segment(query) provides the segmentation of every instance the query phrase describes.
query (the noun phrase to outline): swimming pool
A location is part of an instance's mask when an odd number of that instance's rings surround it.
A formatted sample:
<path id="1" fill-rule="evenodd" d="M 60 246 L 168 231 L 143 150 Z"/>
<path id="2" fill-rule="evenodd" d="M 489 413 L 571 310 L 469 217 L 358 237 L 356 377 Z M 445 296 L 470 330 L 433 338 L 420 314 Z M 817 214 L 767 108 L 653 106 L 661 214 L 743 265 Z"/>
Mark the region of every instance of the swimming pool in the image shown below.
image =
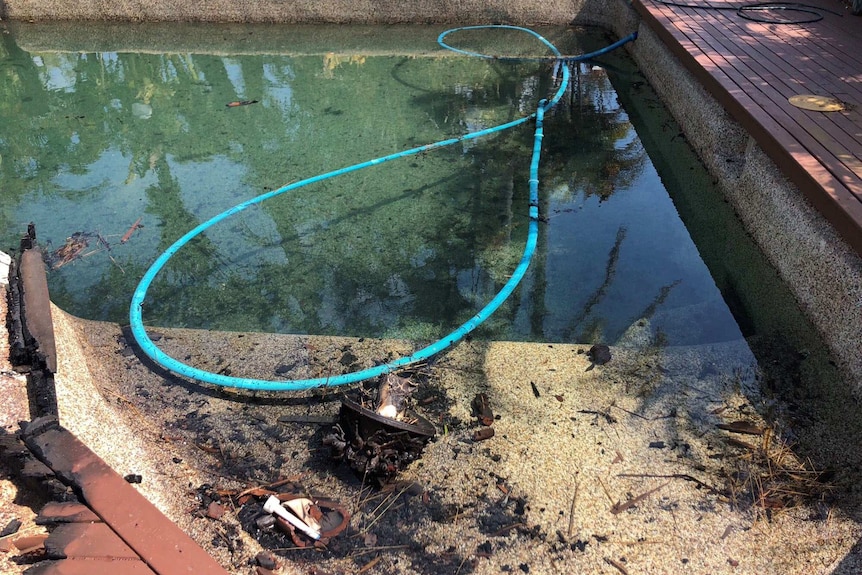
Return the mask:
<path id="1" fill-rule="evenodd" d="M 40 240 L 49 247 L 51 298 L 67 311 L 86 318 L 125 322 L 131 292 L 153 259 L 190 228 L 237 203 L 296 180 L 386 154 L 494 125 L 529 114 L 560 78 L 552 63 L 487 61 L 444 53 L 435 43 L 440 27 L 271 27 L 222 28 L 232 47 L 223 54 L 204 43 L 198 52 L 186 34 L 184 52 L 165 51 L 158 46 L 75 52 L 24 50 L 8 38 L 0 65 L 7 79 L 0 117 L 11 128 L 0 142 L 3 246 L 11 249 L 29 220 L 36 222 Z M 474 314 L 498 291 L 520 258 L 526 234 L 527 176 L 533 130 L 526 127 L 321 183 L 275 198 L 213 228 L 178 254 L 152 288 L 143 317 L 148 324 L 230 330 L 430 339 L 441 336 Z M 540 179 L 540 227 L 538 252 L 521 287 L 475 335 L 491 339 L 625 343 L 635 337 L 661 345 L 689 345 L 736 340 L 753 333 L 751 296 L 710 269 L 713 240 L 689 231 L 678 210 L 694 192 L 702 199 L 715 195 L 708 176 L 680 137 L 653 148 L 674 158 L 651 158 L 641 132 L 672 129 L 672 123 L 626 55 L 619 51 L 574 67 L 573 83 L 562 103 L 547 116 Z M 494 53 L 537 56 L 541 47 L 515 34 L 485 31 L 456 38 L 463 46 Z M 541 30 L 567 55 L 603 47 L 613 39 L 600 30 L 559 28 Z M 729 249 L 757 253 L 738 233 Z M 734 217 L 729 211 L 707 227 L 727 227 Z"/>

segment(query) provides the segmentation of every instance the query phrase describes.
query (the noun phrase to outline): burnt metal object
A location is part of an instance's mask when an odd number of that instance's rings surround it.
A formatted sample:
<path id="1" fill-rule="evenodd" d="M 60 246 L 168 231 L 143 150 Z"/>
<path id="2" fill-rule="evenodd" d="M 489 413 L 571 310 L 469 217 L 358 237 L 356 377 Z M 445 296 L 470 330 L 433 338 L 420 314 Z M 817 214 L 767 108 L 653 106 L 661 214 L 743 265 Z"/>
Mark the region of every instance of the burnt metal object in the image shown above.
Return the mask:
<path id="1" fill-rule="evenodd" d="M 360 475 L 374 480 L 382 485 L 394 478 L 396 473 L 420 457 L 425 444 L 437 433 L 434 426 L 428 421 L 409 409 L 405 410 L 404 417 L 400 420 L 381 415 L 348 398 L 343 398 L 339 416 L 339 422 L 333 429 L 333 433 L 324 438 L 324 444 L 330 446 L 334 457 L 349 464 L 352 469 Z"/>
<path id="2" fill-rule="evenodd" d="M 471 404 L 473 411 L 473 413 L 483 425 L 488 426 L 492 425 L 494 421 L 494 417 L 492 409 L 491 410 L 489 399 L 485 393 L 479 393 L 474 398 Z"/>

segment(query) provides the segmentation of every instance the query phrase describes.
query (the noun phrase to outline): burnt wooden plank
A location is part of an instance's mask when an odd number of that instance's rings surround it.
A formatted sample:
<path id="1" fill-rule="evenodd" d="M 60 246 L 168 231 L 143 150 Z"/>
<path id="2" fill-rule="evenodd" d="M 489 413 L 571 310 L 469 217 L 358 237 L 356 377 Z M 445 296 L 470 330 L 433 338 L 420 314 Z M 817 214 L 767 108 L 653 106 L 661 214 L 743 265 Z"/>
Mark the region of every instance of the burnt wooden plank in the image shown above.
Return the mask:
<path id="1" fill-rule="evenodd" d="M 30 450 L 52 468 L 57 475 L 75 486 L 88 506 L 154 571 L 160 575 L 176 575 L 198 573 L 217 575 L 227 573 L 214 559 L 84 444 L 52 418 L 41 418 L 33 421 L 24 429 L 23 438 Z"/>
<path id="2" fill-rule="evenodd" d="M 44 544 L 47 557 L 54 559 L 71 558 L 114 558 L 139 559 L 138 555 L 107 525 L 103 523 L 64 523 L 53 529 Z"/>
<path id="3" fill-rule="evenodd" d="M 23 308 L 26 328 L 38 343 L 38 352 L 43 355 L 48 368 L 52 373 L 56 373 L 57 366 L 56 357 L 56 351 L 46 273 L 42 252 L 37 248 L 24 250 L 21 256 L 20 271 L 23 295 Z"/>
<path id="4" fill-rule="evenodd" d="M 84 505 L 77 502 L 49 502 L 41 510 L 35 520 L 36 524 L 41 525 L 59 523 L 79 523 L 96 522 L 100 521 L 99 517 Z"/>
<path id="5" fill-rule="evenodd" d="M 48 561 L 42 562 L 26 570 L 24 575 L 96 575 L 100 574 L 121 575 L 156 575 L 146 564 L 139 560 L 112 558 L 114 559 L 65 559 L 57 561 Z"/>

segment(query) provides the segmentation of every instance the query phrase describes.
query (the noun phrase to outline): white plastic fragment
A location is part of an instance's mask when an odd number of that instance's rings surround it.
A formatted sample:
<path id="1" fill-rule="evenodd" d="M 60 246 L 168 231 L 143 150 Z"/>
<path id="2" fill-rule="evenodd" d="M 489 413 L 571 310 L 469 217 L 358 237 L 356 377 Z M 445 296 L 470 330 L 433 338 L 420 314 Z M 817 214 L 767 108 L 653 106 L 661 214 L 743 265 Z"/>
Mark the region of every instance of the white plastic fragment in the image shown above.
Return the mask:
<path id="1" fill-rule="evenodd" d="M 283 503 L 283 506 L 287 508 L 291 511 L 302 521 L 311 528 L 319 532 L 323 529 L 320 524 L 311 514 L 311 509 L 314 504 L 310 499 L 304 498 L 297 498 Z"/>
<path id="2" fill-rule="evenodd" d="M 320 533 L 307 525 L 298 517 L 284 508 L 280 500 L 277 497 L 270 495 L 264 504 L 263 510 L 268 513 L 275 514 L 284 519 L 289 523 L 310 537 L 315 540 L 319 540 L 321 537 Z"/>
<path id="3" fill-rule="evenodd" d="M 0 285 L 8 285 L 9 268 L 11 263 L 11 257 L 7 254 L 1 251 L 0 252 Z"/>

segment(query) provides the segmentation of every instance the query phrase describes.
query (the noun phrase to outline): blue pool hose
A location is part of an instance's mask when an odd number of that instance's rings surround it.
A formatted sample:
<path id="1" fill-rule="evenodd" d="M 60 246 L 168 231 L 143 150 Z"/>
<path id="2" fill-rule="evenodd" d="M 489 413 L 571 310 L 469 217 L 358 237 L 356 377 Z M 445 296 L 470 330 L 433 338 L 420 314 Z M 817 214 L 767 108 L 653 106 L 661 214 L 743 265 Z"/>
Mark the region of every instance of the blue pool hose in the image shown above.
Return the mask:
<path id="1" fill-rule="evenodd" d="M 525 274 L 536 247 L 538 231 L 538 171 L 543 133 L 543 115 L 559 102 L 567 87 L 570 76 L 569 66 L 562 66 L 563 75 L 559 88 L 550 100 L 541 100 L 535 113 L 517 120 L 457 137 L 421 146 L 332 171 L 289 184 L 241 203 L 207 220 L 185 234 L 160 255 L 143 276 L 132 297 L 130 308 L 130 323 L 132 334 L 143 352 L 161 366 L 177 374 L 196 380 L 226 387 L 273 391 L 296 391 L 325 386 L 334 386 L 354 383 L 379 376 L 427 359 L 443 351 L 461 340 L 493 314 L 515 289 Z M 155 345 L 147 333 L 142 320 L 142 312 L 147 292 L 155 277 L 184 245 L 214 225 L 252 206 L 279 195 L 304 186 L 362 169 L 512 128 L 532 119 L 536 120 L 534 140 L 529 178 L 529 224 L 528 235 L 522 258 L 510 278 L 493 299 L 468 321 L 444 337 L 408 356 L 356 372 L 319 378 L 272 381 L 230 376 L 206 371 L 186 364 L 168 355 Z M 545 45 L 557 59 L 566 62 L 576 62 L 591 59 L 611 51 L 636 38 L 635 32 L 600 50 L 579 56 L 563 57 L 554 45 L 533 30 L 516 26 L 500 25 L 462 27 L 445 31 L 438 36 L 438 43 L 444 48 L 467 55 L 489 59 L 532 60 L 528 58 L 513 58 L 487 55 L 454 48 L 444 42 L 445 37 L 456 31 L 494 28 L 516 30 L 532 35 Z"/>

